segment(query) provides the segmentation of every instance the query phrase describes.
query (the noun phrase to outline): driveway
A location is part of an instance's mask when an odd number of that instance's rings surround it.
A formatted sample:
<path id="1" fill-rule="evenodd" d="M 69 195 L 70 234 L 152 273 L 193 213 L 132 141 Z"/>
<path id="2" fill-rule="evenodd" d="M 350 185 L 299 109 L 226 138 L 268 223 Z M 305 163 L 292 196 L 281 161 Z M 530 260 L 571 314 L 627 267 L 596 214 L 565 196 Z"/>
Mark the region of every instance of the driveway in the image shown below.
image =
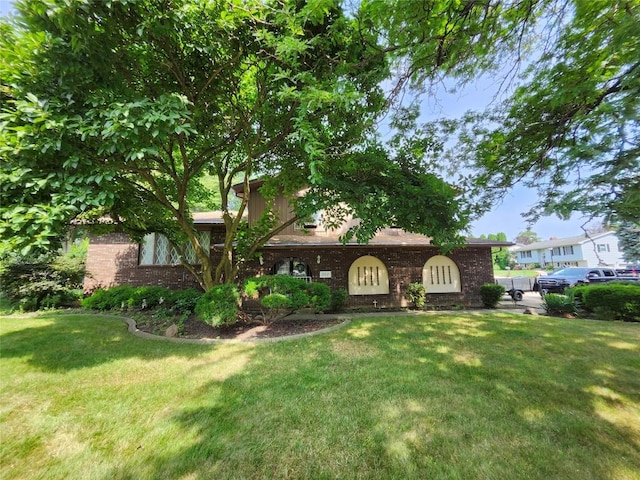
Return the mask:
<path id="1" fill-rule="evenodd" d="M 504 296 L 500 303 L 498 308 L 503 309 L 511 310 L 515 309 L 519 310 L 523 310 L 527 308 L 535 308 L 540 313 L 546 313 L 542 305 L 543 301 L 539 293 L 535 292 L 525 292 L 522 301 L 515 302 L 507 295 Z"/>

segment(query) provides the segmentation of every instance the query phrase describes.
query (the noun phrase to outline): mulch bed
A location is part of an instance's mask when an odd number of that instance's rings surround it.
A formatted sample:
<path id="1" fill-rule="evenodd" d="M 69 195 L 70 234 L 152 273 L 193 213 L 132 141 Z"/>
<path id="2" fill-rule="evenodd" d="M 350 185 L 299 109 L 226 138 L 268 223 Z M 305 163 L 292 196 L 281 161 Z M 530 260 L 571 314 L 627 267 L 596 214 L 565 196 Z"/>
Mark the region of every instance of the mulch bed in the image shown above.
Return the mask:
<path id="1" fill-rule="evenodd" d="M 295 318 L 291 319 L 285 318 L 274 321 L 268 325 L 255 321 L 242 321 L 233 325 L 218 327 L 213 327 L 202 322 L 191 316 L 179 326 L 178 338 L 199 339 L 231 339 L 242 340 L 276 338 L 312 332 L 324 329 L 338 324 L 344 321 L 332 316 L 317 315 L 313 318 L 305 319 Z M 157 335 L 164 336 L 167 329 L 174 323 L 174 319 L 156 319 L 151 316 L 137 316 L 135 320 L 139 330 Z"/>

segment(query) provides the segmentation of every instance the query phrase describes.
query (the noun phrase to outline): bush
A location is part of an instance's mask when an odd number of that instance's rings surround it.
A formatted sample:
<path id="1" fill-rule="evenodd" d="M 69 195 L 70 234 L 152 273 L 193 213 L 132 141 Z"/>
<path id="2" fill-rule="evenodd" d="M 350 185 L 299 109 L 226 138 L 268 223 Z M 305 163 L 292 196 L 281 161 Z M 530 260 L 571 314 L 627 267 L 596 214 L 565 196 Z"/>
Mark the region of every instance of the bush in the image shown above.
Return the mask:
<path id="1" fill-rule="evenodd" d="M 261 305 L 265 308 L 272 310 L 290 310 L 292 305 L 290 298 L 285 295 L 277 293 L 273 293 L 265 296 L 261 299 Z"/>
<path id="2" fill-rule="evenodd" d="M 253 277 L 246 280 L 244 286 L 244 294 L 252 298 L 258 298 L 262 296 L 273 294 L 278 294 L 286 296 L 289 300 L 290 305 L 288 310 L 295 311 L 305 308 L 312 308 L 317 312 L 327 311 L 330 308 L 332 299 L 329 287 L 325 284 L 318 282 L 313 282 L 309 283 L 304 280 L 286 275 L 264 275 L 266 276 Z"/>
<path id="3" fill-rule="evenodd" d="M 172 291 L 170 296 L 167 302 L 171 309 L 178 313 L 188 315 L 194 312 L 197 302 L 203 296 L 203 292 L 192 288 L 183 290 Z"/>
<path id="4" fill-rule="evenodd" d="M 577 310 L 573 295 L 564 295 L 549 293 L 544 296 L 543 303 L 543 307 L 548 315 L 576 315 Z"/>
<path id="5" fill-rule="evenodd" d="M 3 292 L 10 301 L 25 310 L 36 310 L 40 308 L 52 308 L 77 305 L 80 297 L 79 291 L 81 288 L 84 275 L 84 257 L 66 254 L 52 260 L 44 258 L 36 260 L 28 260 L 16 257 L 4 261 L 0 270 L 0 283 Z"/>
<path id="6" fill-rule="evenodd" d="M 326 312 L 331 306 L 332 298 L 330 288 L 326 284 L 318 282 L 312 282 L 307 284 L 307 290 L 309 298 L 309 306 L 314 309 L 315 312 Z"/>
<path id="7" fill-rule="evenodd" d="M 97 310 L 110 310 L 126 308 L 130 305 L 130 302 L 134 295 L 135 287 L 124 285 L 108 288 L 106 289 L 96 289 L 91 296 L 87 297 L 82 301 L 82 305 L 84 308 Z"/>
<path id="8" fill-rule="evenodd" d="M 505 288 L 501 285 L 493 283 L 489 283 L 481 285 L 480 290 L 481 300 L 485 308 L 496 308 L 501 299 L 505 292 Z"/>
<path id="9" fill-rule="evenodd" d="M 424 308 L 426 301 L 426 293 L 424 285 L 420 283 L 410 283 L 407 287 L 404 295 L 407 300 L 412 303 L 415 308 Z"/>
<path id="10" fill-rule="evenodd" d="M 582 303 L 586 311 L 595 313 L 600 318 L 604 320 L 613 320 L 640 321 L 640 285 L 629 283 L 609 283 L 600 285 L 591 285 L 580 289 Z"/>
<path id="11" fill-rule="evenodd" d="M 168 288 L 157 286 L 141 286 L 134 289 L 128 301 L 129 306 L 141 308 L 153 308 L 160 305 L 171 298 L 172 293 Z"/>
<path id="12" fill-rule="evenodd" d="M 236 285 L 230 284 L 222 284 L 214 287 L 202 295 L 196 304 L 195 313 L 200 320 L 212 326 L 228 325 L 235 323 L 238 315 L 239 307 L 239 293 Z"/>
<path id="13" fill-rule="evenodd" d="M 343 311 L 348 299 L 348 291 L 343 288 L 339 288 L 332 291 L 331 290 L 330 310 L 333 312 L 339 312 Z"/>

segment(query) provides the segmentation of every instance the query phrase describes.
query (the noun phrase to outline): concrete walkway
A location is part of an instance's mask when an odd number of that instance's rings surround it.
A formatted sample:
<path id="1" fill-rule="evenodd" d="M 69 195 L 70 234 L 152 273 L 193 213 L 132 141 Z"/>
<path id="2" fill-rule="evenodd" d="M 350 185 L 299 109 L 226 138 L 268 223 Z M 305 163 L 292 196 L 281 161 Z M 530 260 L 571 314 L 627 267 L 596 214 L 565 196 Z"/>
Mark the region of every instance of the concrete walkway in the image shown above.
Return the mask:
<path id="1" fill-rule="evenodd" d="M 507 295 L 504 296 L 498 307 L 500 309 L 517 311 L 522 312 L 528 308 L 536 309 L 539 314 L 544 314 L 543 301 L 539 293 L 535 292 L 525 292 L 522 300 L 517 302 L 513 300 Z"/>

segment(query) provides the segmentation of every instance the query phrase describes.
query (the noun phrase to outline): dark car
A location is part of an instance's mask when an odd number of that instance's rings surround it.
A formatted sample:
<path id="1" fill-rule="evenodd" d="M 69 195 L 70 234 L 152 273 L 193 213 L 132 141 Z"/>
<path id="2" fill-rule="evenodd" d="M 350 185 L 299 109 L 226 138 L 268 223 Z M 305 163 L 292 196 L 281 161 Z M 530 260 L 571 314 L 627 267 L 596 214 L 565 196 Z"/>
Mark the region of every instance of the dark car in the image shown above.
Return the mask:
<path id="1" fill-rule="evenodd" d="M 549 275 L 538 277 L 537 282 L 539 291 L 541 295 L 548 293 L 564 293 L 565 289 L 579 285 L 591 283 L 598 283 L 618 279 L 614 269 L 606 268 L 570 267 L 558 270 Z"/>

